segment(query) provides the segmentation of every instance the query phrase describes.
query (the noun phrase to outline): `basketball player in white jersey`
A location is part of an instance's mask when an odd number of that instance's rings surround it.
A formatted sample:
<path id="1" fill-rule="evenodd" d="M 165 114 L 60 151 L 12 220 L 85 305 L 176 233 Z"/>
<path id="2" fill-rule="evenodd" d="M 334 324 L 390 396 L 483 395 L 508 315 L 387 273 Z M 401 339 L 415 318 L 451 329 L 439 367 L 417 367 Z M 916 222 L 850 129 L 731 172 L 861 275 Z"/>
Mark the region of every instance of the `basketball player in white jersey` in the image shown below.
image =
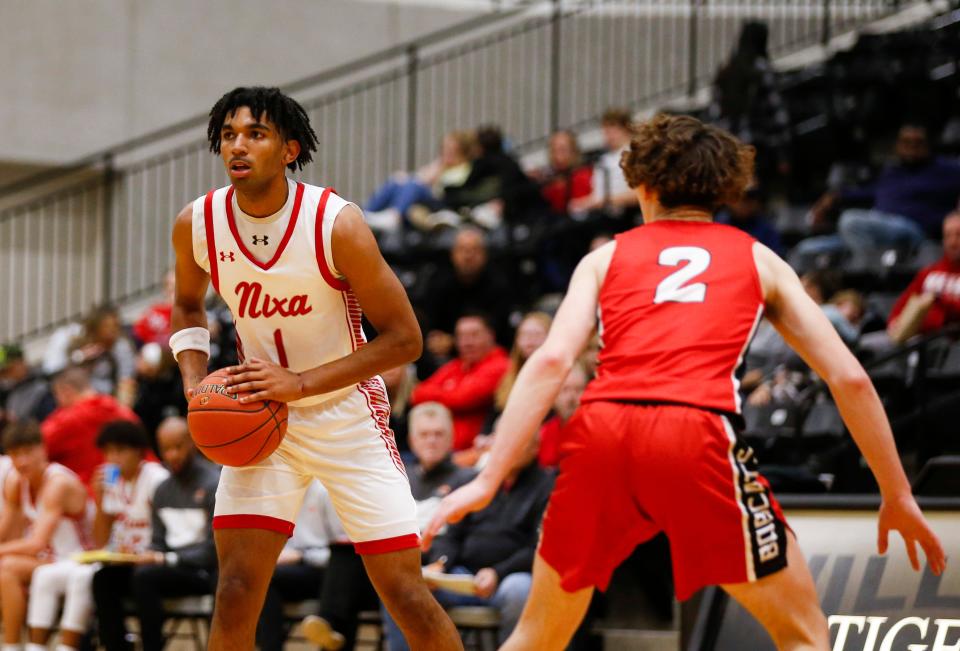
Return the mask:
<path id="1" fill-rule="evenodd" d="M 380 372 L 417 359 L 423 346 L 419 327 L 402 285 L 384 261 L 359 209 L 328 189 L 295 182 L 285 174 L 311 161 L 317 138 L 302 107 L 275 88 L 238 88 L 224 95 L 212 109 L 208 132 L 211 150 L 221 155 L 232 184 L 192 201 L 177 217 L 173 237 L 176 259 L 176 289 L 173 309 L 171 347 L 178 361 L 188 395 L 206 374 L 210 347 L 203 301 L 210 282 L 229 306 L 235 320 L 242 363 L 229 369 L 230 387 L 250 400 L 271 399 L 289 403 L 289 423 L 285 440 L 274 454 L 254 466 L 223 468 L 216 499 L 214 526 L 219 563 L 219 578 L 209 649 L 253 649 L 258 616 L 277 558 L 291 532 L 305 492 L 313 477 L 324 483 L 349 536 L 363 558 L 371 581 L 414 649 L 461 649 L 457 632 L 422 580 L 416 510 L 389 425 L 389 405 Z M 364 313 L 379 335 L 367 344 L 360 322 Z M 327 630 L 311 636 L 318 643 L 330 642 Z"/>
<path id="2" fill-rule="evenodd" d="M 3 651 L 18 649 L 27 607 L 27 592 L 34 570 L 41 565 L 62 559 L 89 547 L 88 494 L 83 484 L 74 472 L 57 463 L 50 463 L 47 458 L 39 426 L 31 420 L 11 425 L 4 431 L 3 444 L 14 464 L 3 485 L 4 507 L 0 520 L 0 540 L 6 540 L 0 547 L 0 607 L 3 625 Z"/>

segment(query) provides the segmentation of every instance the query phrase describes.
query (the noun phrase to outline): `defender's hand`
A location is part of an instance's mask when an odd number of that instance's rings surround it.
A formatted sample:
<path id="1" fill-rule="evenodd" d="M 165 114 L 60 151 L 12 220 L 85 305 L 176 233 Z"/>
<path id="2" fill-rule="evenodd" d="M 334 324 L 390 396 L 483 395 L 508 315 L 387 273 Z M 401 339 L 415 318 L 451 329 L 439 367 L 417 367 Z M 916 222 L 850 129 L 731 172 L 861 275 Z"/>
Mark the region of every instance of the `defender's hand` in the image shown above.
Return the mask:
<path id="1" fill-rule="evenodd" d="M 250 358 L 240 365 L 226 368 L 228 379 L 224 386 L 241 395 L 240 402 L 244 403 L 260 400 L 273 400 L 283 402 L 289 402 L 303 397 L 303 381 L 299 375 L 271 362 L 254 358 Z"/>
<path id="2" fill-rule="evenodd" d="M 904 539 L 910 562 L 914 570 L 920 571 L 920 565 L 916 548 L 918 542 L 923 549 L 930 569 L 936 575 L 940 575 L 946 567 L 946 560 L 944 551 L 940 541 L 923 516 L 915 500 L 909 496 L 882 501 L 879 513 L 878 532 L 878 552 L 885 555 L 888 547 L 888 535 L 891 530 L 897 530 Z"/>
<path id="3" fill-rule="evenodd" d="M 481 510 L 491 502 L 496 493 L 497 486 L 491 486 L 479 476 L 468 483 L 459 488 L 443 499 L 437 510 L 423 534 L 422 549 L 428 550 L 432 541 L 445 524 L 458 522 L 471 512 Z"/>

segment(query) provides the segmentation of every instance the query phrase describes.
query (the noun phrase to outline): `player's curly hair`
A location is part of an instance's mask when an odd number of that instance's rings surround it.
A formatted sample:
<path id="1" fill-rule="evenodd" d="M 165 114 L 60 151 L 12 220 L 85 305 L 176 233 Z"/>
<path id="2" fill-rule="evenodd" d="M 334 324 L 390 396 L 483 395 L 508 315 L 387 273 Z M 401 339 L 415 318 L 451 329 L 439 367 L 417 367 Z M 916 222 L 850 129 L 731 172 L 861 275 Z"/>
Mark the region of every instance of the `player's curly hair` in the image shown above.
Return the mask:
<path id="1" fill-rule="evenodd" d="M 247 107 L 257 119 L 264 115 L 274 124 L 284 140 L 296 140 L 300 145 L 300 155 L 286 167 L 292 170 L 301 169 L 312 160 L 312 154 L 317 148 L 317 137 L 310 123 L 308 115 L 301 105 L 275 87 L 238 87 L 223 95 L 211 109 L 207 132 L 210 151 L 219 155 L 221 148 L 221 129 L 226 118 L 241 107 Z"/>
<path id="2" fill-rule="evenodd" d="M 743 143 L 727 132 L 691 117 L 661 114 L 636 126 L 629 150 L 624 152 L 621 159 L 621 167 L 631 188 L 642 186 L 657 193 L 659 202 L 663 207 L 698 206 L 712 211 L 739 200 L 752 179 L 754 167 L 755 149 Z"/>

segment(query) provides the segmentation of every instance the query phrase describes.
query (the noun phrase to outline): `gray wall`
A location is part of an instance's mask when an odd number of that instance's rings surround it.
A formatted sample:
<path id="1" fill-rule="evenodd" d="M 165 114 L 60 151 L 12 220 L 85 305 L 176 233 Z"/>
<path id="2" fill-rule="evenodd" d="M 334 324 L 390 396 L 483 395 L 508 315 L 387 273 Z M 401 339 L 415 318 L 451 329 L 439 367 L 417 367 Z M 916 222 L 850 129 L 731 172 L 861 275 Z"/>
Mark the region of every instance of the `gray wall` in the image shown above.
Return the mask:
<path id="1" fill-rule="evenodd" d="M 207 110 L 221 93 L 240 84 L 283 84 L 471 17 L 480 9 L 457 3 L 442 9 L 437 2 L 420 5 L 407 1 L 303 0 L 0 0 L 0 90 L 0 122 L 6 126 L 0 145 L 0 163 L 58 164 Z"/>

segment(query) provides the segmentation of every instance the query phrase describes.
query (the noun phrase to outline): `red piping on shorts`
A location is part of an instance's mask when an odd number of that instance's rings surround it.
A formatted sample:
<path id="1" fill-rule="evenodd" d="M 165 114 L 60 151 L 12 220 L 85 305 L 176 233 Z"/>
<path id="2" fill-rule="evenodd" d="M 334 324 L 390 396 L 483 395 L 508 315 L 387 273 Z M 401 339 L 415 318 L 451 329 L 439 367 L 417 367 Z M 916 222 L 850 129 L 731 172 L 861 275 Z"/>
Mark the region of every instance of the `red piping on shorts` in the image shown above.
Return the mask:
<path id="1" fill-rule="evenodd" d="M 213 517 L 213 529 L 256 529 L 272 531 L 286 535 L 291 536 L 294 530 L 295 524 L 291 522 L 270 516 L 249 514 L 236 514 L 234 515 L 222 515 Z"/>
<path id="2" fill-rule="evenodd" d="M 419 547 L 421 543 L 420 536 L 414 533 L 384 539 L 354 543 L 355 550 L 358 554 L 363 555 L 379 554 L 405 550 Z"/>

